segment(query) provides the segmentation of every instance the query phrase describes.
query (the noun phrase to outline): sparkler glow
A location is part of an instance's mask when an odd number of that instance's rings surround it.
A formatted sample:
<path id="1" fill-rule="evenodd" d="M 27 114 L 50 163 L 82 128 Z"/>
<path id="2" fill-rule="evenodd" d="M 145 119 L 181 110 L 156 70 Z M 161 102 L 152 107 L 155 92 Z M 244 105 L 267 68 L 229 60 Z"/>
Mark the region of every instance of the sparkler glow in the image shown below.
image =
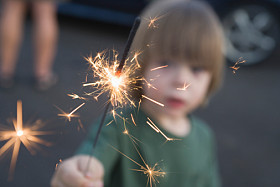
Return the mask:
<path id="1" fill-rule="evenodd" d="M 96 89 L 96 90 L 90 93 L 87 93 L 87 95 L 93 95 L 97 99 L 101 95 L 105 93 L 109 93 L 109 98 L 111 103 L 113 107 L 121 107 L 128 104 L 135 106 L 134 102 L 132 101 L 131 96 L 129 92 L 129 88 L 137 83 L 141 79 L 134 76 L 135 73 L 140 67 L 138 63 L 132 63 L 129 67 L 125 62 L 121 73 L 117 73 L 121 62 L 118 61 L 118 55 L 116 51 L 113 51 L 113 60 L 111 60 L 105 52 L 99 53 L 94 58 L 90 57 L 85 59 L 90 63 L 94 78 L 97 78 L 97 81 L 90 83 L 84 83 L 83 86 L 90 86 Z M 137 62 L 137 56 L 134 56 L 134 60 Z M 140 89 L 134 86 L 133 89 Z"/>
<path id="2" fill-rule="evenodd" d="M 39 144 L 47 146 L 51 146 L 51 143 L 43 140 L 43 139 L 37 137 L 37 136 L 50 134 L 52 132 L 47 132 L 39 131 L 39 130 L 43 125 L 43 123 L 39 120 L 35 121 L 35 123 L 29 128 L 23 128 L 22 113 L 22 103 L 19 99 L 19 101 L 17 101 L 17 119 L 13 119 L 13 122 L 14 130 L 7 129 L 2 131 L 0 131 L 0 141 L 8 141 L 1 147 L 0 152 L 0 157 L 6 153 L 13 148 L 12 156 L 10 165 L 9 174 L 8 180 L 12 180 L 15 169 L 19 151 L 21 143 L 24 145 L 31 154 L 35 154 L 36 153 L 36 149 L 38 150 L 40 149 Z"/>

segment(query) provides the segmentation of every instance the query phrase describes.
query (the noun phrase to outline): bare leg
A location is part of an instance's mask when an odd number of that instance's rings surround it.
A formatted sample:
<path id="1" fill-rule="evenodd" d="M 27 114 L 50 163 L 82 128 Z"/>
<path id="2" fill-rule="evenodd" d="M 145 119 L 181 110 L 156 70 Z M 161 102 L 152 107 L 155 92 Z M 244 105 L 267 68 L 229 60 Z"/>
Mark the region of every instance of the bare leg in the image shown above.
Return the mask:
<path id="1" fill-rule="evenodd" d="M 0 50 L 1 54 L 0 63 L 0 76 L 3 78 L 8 79 L 13 77 L 15 70 L 18 53 L 19 46 L 21 42 L 23 26 L 25 12 L 26 10 L 26 4 L 24 1 L 10 0 L 2 0 L 2 14 L 0 24 Z"/>
<path id="2" fill-rule="evenodd" d="M 54 57 L 56 52 L 56 48 L 58 31 L 58 25 L 56 17 L 56 8 L 55 4 L 51 1 L 40 1 L 32 3 L 32 11 L 33 15 L 34 27 L 35 35 L 34 33 L 35 58 L 35 62 L 34 67 L 35 75 L 38 79 L 45 80 L 49 79 L 52 74 L 52 69 Z"/>

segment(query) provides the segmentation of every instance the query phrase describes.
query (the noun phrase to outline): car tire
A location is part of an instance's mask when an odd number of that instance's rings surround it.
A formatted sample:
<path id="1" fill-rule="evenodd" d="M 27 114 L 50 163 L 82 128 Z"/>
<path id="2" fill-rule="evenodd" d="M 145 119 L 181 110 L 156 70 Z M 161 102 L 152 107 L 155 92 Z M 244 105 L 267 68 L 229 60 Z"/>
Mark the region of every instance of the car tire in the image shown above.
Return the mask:
<path id="1" fill-rule="evenodd" d="M 236 7 L 230 11 L 222 18 L 222 22 L 226 39 L 225 38 L 226 53 L 226 57 L 231 63 L 235 63 L 238 59 L 242 58 L 247 62 L 243 65 L 251 65 L 259 63 L 263 61 L 269 57 L 273 53 L 277 47 L 278 42 L 280 37 L 280 30 L 279 23 L 275 15 L 272 10 L 264 6 L 258 5 L 246 4 L 248 5 L 241 5 Z"/>

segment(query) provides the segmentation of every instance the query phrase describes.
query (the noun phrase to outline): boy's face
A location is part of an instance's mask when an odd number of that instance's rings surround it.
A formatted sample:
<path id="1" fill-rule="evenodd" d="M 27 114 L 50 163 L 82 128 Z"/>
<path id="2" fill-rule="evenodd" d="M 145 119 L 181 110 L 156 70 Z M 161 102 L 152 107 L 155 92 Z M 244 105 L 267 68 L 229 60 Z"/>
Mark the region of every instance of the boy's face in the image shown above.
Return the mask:
<path id="1" fill-rule="evenodd" d="M 151 60 L 147 65 L 146 70 L 144 74 L 145 79 L 151 83 L 156 89 L 152 88 L 145 84 L 144 89 L 144 95 L 164 104 L 164 107 L 160 106 L 149 101 L 145 99 L 143 101 L 143 107 L 154 114 L 154 115 L 159 117 L 162 116 L 176 118 L 184 117 L 195 109 L 201 105 L 205 98 L 211 80 L 211 76 L 210 72 L 200 68 L 192 67 L 186 62 L 161 60 Z M 156 70 L 151 71 L 151 69 L 161 66 L 166 66 L 164 65 L 168 65 L 168 67 Z"/>

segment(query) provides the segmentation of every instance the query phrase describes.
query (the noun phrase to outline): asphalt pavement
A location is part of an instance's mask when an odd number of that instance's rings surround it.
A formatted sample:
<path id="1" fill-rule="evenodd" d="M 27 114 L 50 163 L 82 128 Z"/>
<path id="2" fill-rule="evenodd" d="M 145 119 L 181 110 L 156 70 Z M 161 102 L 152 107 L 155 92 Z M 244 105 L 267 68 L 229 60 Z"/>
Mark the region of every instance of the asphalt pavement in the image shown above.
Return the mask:
<path id="1" fill-rule="evenodd" d="M 51 177 L 59 160 L 63 160 L 73 155 L 78 146 L 86 136 L 86 132 L 90 125 L 102 111 L 105 101 L 102 97 L 99 102 L 89 101 L 78 112 L 80 116 L 80 121 L 75 117 L 70 123 L 56 115 L 60 112 L 57 107 L 69 112 L 83 102 L 79 100 L 74 100 L 66 95 L 72 93 L 83 94 L 82 84 L 84 80 L 88 66 L 84 57 L 106 49 L 115 49 L 122 53 L 130 28 L 96 22 L 62 17 L 60 20 L 60 35 L 57 56 L 55 60 L 55 71 L 59 76 L 59 83 L 51 89 L 45 92 L 38 92 L 33 88 L 32 65 L 33 61 L 32 38 L 32 23 L 28 21 L 25 28 L 25 35 L 18 61 L 16 86 L 12 89 L 7 91 L 0 91 L 0 124 L 7 126 L 11 124 L 6 120 L 16 116 L 16 106 L 17 100 L 21 99 L 23 103 L 23 119 L 25 124 L 34 122 L 37 118 L 46 124 L 42 130 L 53 132 L 40 138 L 52 143 L 50 147 L 43 146 L 34 156 L 22 145 L 20 149 L 13 181 L 7 181 L 12 150 L 0 159 L 0 186 L 7 187 L 27 186 L 32 187 L 42 187 L 49 186 Z M 256 66 L 242 67 L 234 74 L 227 63 L 224 84 L 219 93 L 214 96 L 207 107 L 196 112 L 201 118 L 208 122 L 216 133 L 221 176 L 225 187 L 274 187 L 279 185 L 280 163 L 280 151 L 279 147 L 280 137 L 280 88 L 279 84 L 280 76 L 280 49 L 270 59 Z M 0 142 L 1 147 L 6 142 Z M 80 128 L 83 123 L 84 129 Z"/>

